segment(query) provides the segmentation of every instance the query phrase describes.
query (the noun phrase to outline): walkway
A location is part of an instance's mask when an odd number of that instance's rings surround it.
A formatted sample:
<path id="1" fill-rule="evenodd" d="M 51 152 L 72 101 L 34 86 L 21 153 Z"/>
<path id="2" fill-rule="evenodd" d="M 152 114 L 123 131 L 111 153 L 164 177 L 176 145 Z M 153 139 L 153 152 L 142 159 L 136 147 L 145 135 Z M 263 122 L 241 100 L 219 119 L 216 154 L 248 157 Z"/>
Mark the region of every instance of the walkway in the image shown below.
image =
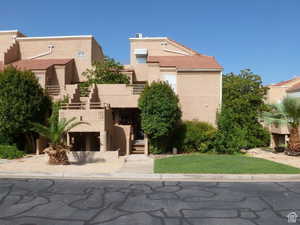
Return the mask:
<path id="1" fill-rule="evenodd" d="M 153 173 L 153 169 L 154 161 L 153 159 L 143 154 L 134 154 L 125 157 L 125 162 L 123 166 L 118 172 L 121 173 L 129 173 L 142 174 L 151 174 Z"/>
<path id="2" fill-rule="evenodd" d="M 259 148 L 255 148 L 247 151 L 247 154 L 254 157 L 261 158 L 284 164 L 299 168 L 300 168 L 300 156 L 296 157 L 297 156 L 289 156 L 284 153 L 275 153 L 270 150 L 264 150 Z"/>

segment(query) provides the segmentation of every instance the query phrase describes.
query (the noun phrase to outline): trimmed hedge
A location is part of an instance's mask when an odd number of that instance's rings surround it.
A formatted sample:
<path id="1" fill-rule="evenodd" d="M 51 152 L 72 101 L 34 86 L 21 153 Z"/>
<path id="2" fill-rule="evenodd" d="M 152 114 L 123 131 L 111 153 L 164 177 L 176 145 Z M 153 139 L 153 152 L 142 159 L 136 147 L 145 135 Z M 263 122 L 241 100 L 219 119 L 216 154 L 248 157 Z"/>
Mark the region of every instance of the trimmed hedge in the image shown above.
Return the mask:
<path id="1" fill-rule="evenodd" d="M 193 120 L 191 121 L 186 121 L 182 122 L 176 130 L 175 133 L 173 140 L 175 144 L 176 147 L 178 148 L 179 152 L 206 152 L 212 149 L 212 145 L 214 140 L 214 138 L 217 132 L 217 129 L 210 124 L 206 122 L 202 122 L 197 120 Z"/>
<path id="2" fill-rule="evenodd" d="M 5 159 L 14 159 L 23 157 L 26 154 L 22 151 L 18 150 L 16 146 L 12 145 L 0 145 L 0 158 Z"/>

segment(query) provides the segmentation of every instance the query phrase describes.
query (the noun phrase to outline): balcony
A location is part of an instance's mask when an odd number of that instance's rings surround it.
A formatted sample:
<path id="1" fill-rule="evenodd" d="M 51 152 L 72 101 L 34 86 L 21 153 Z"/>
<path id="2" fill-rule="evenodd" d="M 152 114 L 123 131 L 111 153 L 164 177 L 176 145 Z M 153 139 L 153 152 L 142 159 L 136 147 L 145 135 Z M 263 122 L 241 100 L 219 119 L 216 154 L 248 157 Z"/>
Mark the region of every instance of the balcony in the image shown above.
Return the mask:
<path id="1" fill-rule="evenodd" d="M 144 89 L 145 85 L 143 84 L 133 84 L 129 85 L 123 84 L 97 84 L 98 94 L 99 92 L 99 97 L 101 100 L 101 102 L 109 103 L 111 107 L 116 108 L 137 108 L 138 106 L 138 100 L 139 96 L 142 92 Z"/>
<path id="2" fill-rule="evenodd" d="M 75 121 L 80 121 L 88 123 L 89 124 L 82 124 L 72 129 L 71 132 L 97 132 L 104 131 L 108 129 L 109 129 L 111 117 L 111 110 L 104 107 L 98 102 L 96 103 L 70 103 L 64 104 L 62 105 L 60 110 L 59 111 L 59 117 L 60 119 L 64 118 L 68 120 L 74 117 L 78 119 Z"/>

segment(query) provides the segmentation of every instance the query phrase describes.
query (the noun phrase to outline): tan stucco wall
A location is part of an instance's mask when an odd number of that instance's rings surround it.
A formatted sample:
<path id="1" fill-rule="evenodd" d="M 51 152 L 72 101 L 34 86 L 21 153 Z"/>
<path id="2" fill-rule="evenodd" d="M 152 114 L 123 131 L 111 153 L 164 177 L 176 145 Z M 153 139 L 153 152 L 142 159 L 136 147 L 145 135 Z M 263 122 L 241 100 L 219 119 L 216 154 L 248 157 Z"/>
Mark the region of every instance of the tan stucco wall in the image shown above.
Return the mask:
<path id="1" fill-rule="evenodd" d="M 109 103 L 112 108 L 116 107 L 119 108 L 136 108 L 139 96 L 140 95 L 133 95 L 132 92 L 132 87 L 125 84 L 98 84 L 97 86 L 100 99 L 101 103 Z"/>
<path id="2" fill-rule="evenodd" d="M 119 125 L 117 124 L 113 126 L 112 140 L 113 146 L 113 150 L 117 150 L 119 149 L 121 155 L 125 155 L 129 153 L 131 146 L 130 140 L 131 130 L 132 129 L 130 125 Z"/>
<path id="3" fill-rule="evenodd" d="M 39 83 L 44 90 L 45 88 L 47 76 L 47 72 L 44 70 L 34 70 L 33 72 L 35 75 Z"/>
<path id="4" fill-rule="evenodd" d="M 15 42 L 14 36 L 15 37 L 19 35 L 18 32 L 14 31 L 10 32 L 3 32 L 5 33 L 0 32 L 0 61 L 4 61 L 4 54 Z"/>
<path id="5" fill-rule="evenodd" d="M 95 50 L 94 54 L 92 57 L 92 46 L 96 46 L 96 43 L 92 44 L 94 38 L 90 37 L 73 37 L 71 38 L 46 38 L 36 39 L 32 38 L 28 39 L 17 39 L 19 43 L 21 55 L 21 59 L 27 59 L 49 51 L 48 45 L 53 45 L 52 53 L 38 58 L 39 59 L 55 59 L 74 58 L 76 67 L 75 73 L 77 73 L 80 80 L 84 80 L 84 78 L 81 74 L 88 68 L 91 68 L 92 62 L 93 56 L 96 60 L 100 57 L 99 50 Z M 82 57 L 77 54 L 82 51 L 84 54 Z"/>
<path id="6" fill-rule="evenodd" d="M 99 109 L 95 110 L 60 110 L 59 113 L 59 118 L 61 119 L 63 118 L 70 119 L 74 117 L 78 120 L 75 121 L 81 121 L 89 123 L 87 124 L 82 124 L 72 129 L 70 132 L 99 132 L 104 131 L 107 129 L 105 122 L 105 110 L 103 109 Z"/>
<path id="7" fill-rule="evenodd" d="M 201 121 L 205 121 L 215 125 L 216 121 L 216 114 L 220 105 L 220 97 L 221 93 L 220 82 L 221 76 L 220 72 L 178 72 L 177 79 L 177 93 L 179 97 L 180 102 L 182 111 L 182 120 L 188 120 L 197 119 Z"/>
<path id="8" fill-rule="evenodd" d="M 19 46 L 17 42 L 11 45 L 4 54 L 4 64 L 8 64 L 18 60 L 20 59 L 20 55 Z"/>
<path id="9" fill-rule="evenodd" d="M 101 47 L 93 37 L 92 40 L 92 63 L 96 61 L 100 61 L 103 60 L 104 56 L 103 51 Z"/>
<path id="10" fill-rule="evenodd" d="M 149 76 L 153 73 L 149 70 L 149 66 L 146 64 L 138 64 L 136 61 L 136 55 L 134 54 L 134 50 L 137 49 L 147 49 L 148 51 L 148 56 L 179 56 L 183 54 L 181 54 L 175 53 L 163 50 L 166 49 L 176 51 L 184 52 L 188 54 L 194 54 L 189 50 L 175 44 L 171 42 L 167 39 L 130 39 L 130 64 L 134 67 L 137 81 L 147 81 Z M 163 42 L 167 42 L 167 46 L 162 45 Z"/>
<path id="11" fill-rule="evenodd" d="M 268 89 L 267 95 L 266 102 L 270 104 L 273 104 L 278 103 L 283 100 L 283 98 L 287 96 L 286 89 L 287 91 L 288 87 L 276 86 L 269 86 L 269 91 Z"/>

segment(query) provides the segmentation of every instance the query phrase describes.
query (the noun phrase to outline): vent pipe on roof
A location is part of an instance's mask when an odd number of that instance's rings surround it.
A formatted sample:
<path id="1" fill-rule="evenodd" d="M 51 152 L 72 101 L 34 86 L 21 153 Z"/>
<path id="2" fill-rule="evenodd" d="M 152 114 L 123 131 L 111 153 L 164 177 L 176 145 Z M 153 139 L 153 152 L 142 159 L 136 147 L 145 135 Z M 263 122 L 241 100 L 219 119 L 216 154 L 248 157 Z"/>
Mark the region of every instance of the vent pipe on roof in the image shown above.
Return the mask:
<path id="1" fill-rule="evenodd" d="M 143 37 L 142 33 L 136 33 L 135 37 L 138 38 L 143 38 Z"/>

